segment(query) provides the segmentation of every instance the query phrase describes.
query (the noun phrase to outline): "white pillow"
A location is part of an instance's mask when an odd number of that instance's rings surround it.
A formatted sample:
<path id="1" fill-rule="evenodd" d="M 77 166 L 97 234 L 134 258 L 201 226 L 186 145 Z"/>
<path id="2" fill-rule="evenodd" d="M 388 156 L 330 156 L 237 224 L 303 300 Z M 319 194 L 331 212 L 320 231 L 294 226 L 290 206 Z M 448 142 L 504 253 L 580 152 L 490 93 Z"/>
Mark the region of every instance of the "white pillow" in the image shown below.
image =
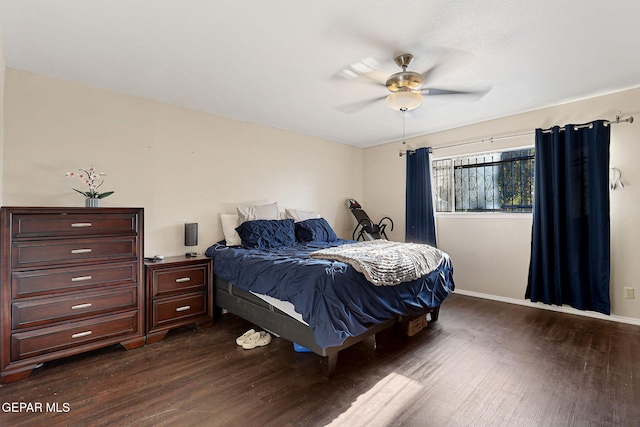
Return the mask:
<path id="1" fill-rule="evenodd" d="M 241 239 L 235 229 L 239 225 L 238 218 L 238 214 L 224 214 L 220 214 L 223 232 L 227 246 L 241 246 Z"/>
<path id="2" fill-rule="evenodd" d="M 296 222 L 307 220 L 308 219 L 317 218 L 320 216 L 314 211 L 309 211 L 290 209 L 285 209 L 285 218 L 292 219 Z"/>
<path id="3" fill-rule="evenodd" d="M 240 207 L 237 207 L 238 220 L 238 225 L 239 225 L 247 221 L 258 220 L 278 220 L 279 216 L 278 203 L 274 202 L 275 203 L 264 205 Z"/>

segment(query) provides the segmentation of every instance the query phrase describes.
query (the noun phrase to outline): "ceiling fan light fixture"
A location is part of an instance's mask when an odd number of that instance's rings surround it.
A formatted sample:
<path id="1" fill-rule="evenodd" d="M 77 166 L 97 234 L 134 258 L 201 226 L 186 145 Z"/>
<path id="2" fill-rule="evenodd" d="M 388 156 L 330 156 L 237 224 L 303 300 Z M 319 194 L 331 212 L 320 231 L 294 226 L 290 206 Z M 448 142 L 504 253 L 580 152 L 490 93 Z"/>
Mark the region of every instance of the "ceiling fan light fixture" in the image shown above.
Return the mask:
<path id="1" fill-rule="evenodd" d="M 399 111 L 409 111 L 414 109 L 420 106 L 422 102 L 422 96 L 420 93 L 408 91 L 398 91 L 400 92 L 395 92 L 387 96 L 386 100 L 389 107 L 392 109 Z"/>

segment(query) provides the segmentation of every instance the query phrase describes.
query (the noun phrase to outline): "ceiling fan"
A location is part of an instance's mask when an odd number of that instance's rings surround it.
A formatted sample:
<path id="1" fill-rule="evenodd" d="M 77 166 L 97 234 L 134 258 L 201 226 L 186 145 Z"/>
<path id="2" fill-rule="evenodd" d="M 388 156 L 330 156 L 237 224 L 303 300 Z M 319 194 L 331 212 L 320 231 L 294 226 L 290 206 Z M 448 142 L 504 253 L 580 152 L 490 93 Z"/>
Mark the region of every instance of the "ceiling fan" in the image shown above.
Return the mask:
<path id="1" fill-rule="evenodd" d="M 353 113 L 360 109 L 386 98 L 387 105 L 392 109 L 403 112 L 409 111 L 419 107 L 421 105 L 423 95 L 429 96 L 436 95 L 482 95 L 486 93 L 487 89 L 477 90 L 453 90 L 428 87 L 424 86 L 429 76 L 440 64 L 435 65 L 422 73 L 407 70 L 414 58 L 412 54 L 405 53 L 395 57 L 394 62 L 403 70 L 389 76 L 384 84 L 375 82 L 378 85 L 384 85 L 391 93 L 374 99 L 363 101 L 338 108 L 345 113 Z"/>

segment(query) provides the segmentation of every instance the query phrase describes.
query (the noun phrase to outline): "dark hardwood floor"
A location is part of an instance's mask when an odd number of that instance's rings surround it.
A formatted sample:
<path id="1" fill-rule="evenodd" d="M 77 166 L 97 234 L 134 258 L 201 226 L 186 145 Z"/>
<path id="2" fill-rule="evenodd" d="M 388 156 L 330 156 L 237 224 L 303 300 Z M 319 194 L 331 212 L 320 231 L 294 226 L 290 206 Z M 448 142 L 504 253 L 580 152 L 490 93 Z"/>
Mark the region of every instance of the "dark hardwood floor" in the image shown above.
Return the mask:
<path id="1" fill-rule="evenodd" d="M 247 351 L 235 345 L 235 338 L 253 325 L 230 314 L 219 317 L 215 327 L 198 331 L 186 328 L 170 332 L 164 341 L 129 351 L 115 346 L 45 364 L 25 380 L 0 386 L 1 426 L 245 426 L 360 426 L 640 426 L 640 327 L 457 295 L 452 295 L 443 305 L 439 320 L 413 337 L 394 338 L 388 349 L 374 350 L 372 339 L 354 346 L 340 354 L 335 378 L 322 378 L 317 355 L 294 352 L 292 344 L 277 337 L 269 346 Z M 30 403 L 34 410 L 41 403 L 43 412 L 6 413 L 12 401 Z"/>

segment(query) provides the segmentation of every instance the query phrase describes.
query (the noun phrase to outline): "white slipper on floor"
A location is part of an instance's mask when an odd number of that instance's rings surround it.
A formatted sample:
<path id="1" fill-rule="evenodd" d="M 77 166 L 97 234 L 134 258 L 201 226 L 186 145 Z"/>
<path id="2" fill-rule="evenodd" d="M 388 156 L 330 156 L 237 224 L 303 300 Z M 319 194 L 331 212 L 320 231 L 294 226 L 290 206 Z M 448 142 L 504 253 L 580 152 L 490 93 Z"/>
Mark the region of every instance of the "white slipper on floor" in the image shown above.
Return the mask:
<path id="1" fill-rule="evenodd" d="M 237 345 L 242 346 L 243 342 L 245 341 L 251 336 L 257 332 L 253 329 L 251 329 L 247 331 L 239 337 L 236 340 Z"/>
<path id="2" fill-rule="evenodd" d="M 243 349 L 251 349 L 269 344 L 271 341 L 271 335 L 265 331 L 261 331 L 255 333 L 248 338 L 242 344 Z"/>

